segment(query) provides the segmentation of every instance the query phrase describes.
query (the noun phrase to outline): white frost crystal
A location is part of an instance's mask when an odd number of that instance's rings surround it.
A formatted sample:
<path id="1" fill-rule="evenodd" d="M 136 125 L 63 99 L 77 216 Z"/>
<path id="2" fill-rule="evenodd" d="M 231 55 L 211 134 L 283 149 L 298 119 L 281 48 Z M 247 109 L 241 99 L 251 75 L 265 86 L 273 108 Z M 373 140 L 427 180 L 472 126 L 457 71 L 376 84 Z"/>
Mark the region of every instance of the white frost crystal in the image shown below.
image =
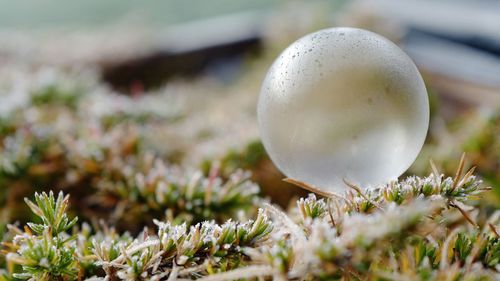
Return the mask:
<path id="1" fill-rule="evenodd" d="M 381 184 L 398 177 L 410 166 L 417 156 L 424 142 L 429 124 L 429 107 L 426 89 L 421 76 L 413 62 L 401 49 L 384 37 L 365 30 L 350 28 L 330 28 L 310 34 L 291 44 L 273 63 L 263 83 L 258 105 L 258 118 L 262 140 L 271 158 L 281 171 L 289 177 L 311 184 L 325 191 L 343 191 L 346 187 L 342 179 L 365 187 Z"/>

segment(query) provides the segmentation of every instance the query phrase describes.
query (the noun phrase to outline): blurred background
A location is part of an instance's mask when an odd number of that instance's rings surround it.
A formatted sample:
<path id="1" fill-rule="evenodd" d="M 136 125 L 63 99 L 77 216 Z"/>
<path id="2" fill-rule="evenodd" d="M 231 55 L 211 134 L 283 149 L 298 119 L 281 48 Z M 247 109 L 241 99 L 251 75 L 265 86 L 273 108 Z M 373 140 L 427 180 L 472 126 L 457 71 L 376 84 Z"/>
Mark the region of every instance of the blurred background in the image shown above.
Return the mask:
<path id="1" fill-rule="evenodd" d="M 94 178 L 111 173 L 105 161 L 125 161 L 138 155 L 153 154 L 177 166 L 203 170 L 206 174 L 214 164 L 220 165 L 222 175 L 240 167 L 251 170 L 253 178 L 273 201 L 286 206 L 291 198 L 304 193 L 281 181 L 283 177 L 268 159 L 260 143 L 256 121 L 256 103 L 262 80 L 270 64 L 286 46 L 308 33 L 324 28 L 338 26 L 361 27 L 381 34 L 400 45 L 417 64 L 427 85 L 431 103 L 431 126 L 424 149 L 407 174 L 427 175 L 430 171 L 429 158 L 433 159 L 444 174 L 453 175 L 463 150 L 467 153 L 467 167 L 477 166 L 477 173 L 495 190 L 488 203 L 500 205 L 500 2 L 492 0 L 461 0 L 301 1 L 227 0 L 195 1 L 189 0 L 153 1 L 93 0 L 70 2 L 61 0 L 17 1 L 0 0 L 0 153 L 2 157 L 0 181 L 3 220 L 10 221 L 24 213 L 21 198 L 35 191 L 54 188 L 85 194 L 86 205 L 113 201 L 125 192 L 105 187 Z"/>

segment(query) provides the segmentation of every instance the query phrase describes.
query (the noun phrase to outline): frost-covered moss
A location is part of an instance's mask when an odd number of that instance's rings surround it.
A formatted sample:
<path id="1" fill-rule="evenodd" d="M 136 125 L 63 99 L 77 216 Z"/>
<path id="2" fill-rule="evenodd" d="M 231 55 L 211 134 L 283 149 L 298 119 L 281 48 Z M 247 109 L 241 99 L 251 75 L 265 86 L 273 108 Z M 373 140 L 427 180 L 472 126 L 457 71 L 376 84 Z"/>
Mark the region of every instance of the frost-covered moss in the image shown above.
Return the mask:
<path id="1" fill-rule="evenodd" d="M 496 206 L 483 199 L 493 197 L 488 184 L 495 183 L 497 118 L 493 117 L 480 132 L 471 137 L 467 147 L 479 171 L 466 170 L 464 160 L 457 165 L 455 156 L 443 160 L 438 154 L 429 176 L 413 176 L 368 190 L 346 183 L 346 192 L 327 198 L 311 195 L 297 200 L 297 206 L 282 210 L 271 202 L 280 202 L 282 207 L 287 205 L 291 191 L 283 188 L 280 175 L 268 159 L 246 112 L 255 105 L 250 95 L 227 95 L 210 102 L 205 90 L 208 86 L 201 81 L 200 86 L 180 84 L 151 93 L 132 97 L 115 93 L 92 76 L 49 70 L 21 73 L 15 80 L 0 75 L 0 84 L 3 101 L 0 105 L 0 236 L 3 242 L 0 257 L 0 280 L 170 280 L 181 279 L 228 280 L 242 279 L 311 280 L 499 280 L 499 214 Z M 268 199 L 258 186 L 276 192 Z M 183 88 L 182 97 L 176 96 L 177 87 Z M 435 167 L 445 167 L 442 175 Z M 67 195 L 54 196 L 61 191 Z"/>

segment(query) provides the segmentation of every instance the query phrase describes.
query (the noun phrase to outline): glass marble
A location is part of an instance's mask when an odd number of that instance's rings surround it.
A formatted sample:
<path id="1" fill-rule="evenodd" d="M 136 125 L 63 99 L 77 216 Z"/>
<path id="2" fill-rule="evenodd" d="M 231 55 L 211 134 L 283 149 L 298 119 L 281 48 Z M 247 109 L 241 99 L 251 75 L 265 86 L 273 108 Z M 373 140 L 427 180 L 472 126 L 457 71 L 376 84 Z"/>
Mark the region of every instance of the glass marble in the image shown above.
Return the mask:
<path id="1" fill-rule="evenodd" d="M 384 37 L 366 30 L 351 28 L 329 28 L 307 35 L 287 47 L 271 66 L 263 82 L 258 102 L 257 114 L 261 138 L 267 152 L 274 163 L 287 177 L 307 183 L 327 192 L 341 192 L 347 188 L 343 180 L 366 188 L 389 182 L 404 173 L 413 162 L 419 153 L 426 137 L 429 121 L 429 106 L 427 92 L 422 78 L 415 64 L 399 47 Z"/>

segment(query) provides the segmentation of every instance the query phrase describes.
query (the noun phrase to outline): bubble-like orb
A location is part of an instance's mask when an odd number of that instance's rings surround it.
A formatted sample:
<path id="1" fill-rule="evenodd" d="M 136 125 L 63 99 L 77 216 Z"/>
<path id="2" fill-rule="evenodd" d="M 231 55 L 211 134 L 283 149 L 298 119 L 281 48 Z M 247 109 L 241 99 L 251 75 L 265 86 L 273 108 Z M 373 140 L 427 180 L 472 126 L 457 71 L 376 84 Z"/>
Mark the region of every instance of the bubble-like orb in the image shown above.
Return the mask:
<path id="1" fill-rule="evenodd" d="M 382 184 L 398 177 L 413 163 L 424 143 L 429 123 L 429 108 L 427 92 L 421 76 L 411 59 L 396 45 L 382 36 L 365 30 L 352 28 L 331 28 L 309 34 L 293 43 L 274 61 L 263 83 L 258 103 L 258 120 L 263 143 L 272 160 L 286 176 L 320 188 L 324 191 L 343 191 L 346 187 L 343 180 L 365 187 Z"/>

